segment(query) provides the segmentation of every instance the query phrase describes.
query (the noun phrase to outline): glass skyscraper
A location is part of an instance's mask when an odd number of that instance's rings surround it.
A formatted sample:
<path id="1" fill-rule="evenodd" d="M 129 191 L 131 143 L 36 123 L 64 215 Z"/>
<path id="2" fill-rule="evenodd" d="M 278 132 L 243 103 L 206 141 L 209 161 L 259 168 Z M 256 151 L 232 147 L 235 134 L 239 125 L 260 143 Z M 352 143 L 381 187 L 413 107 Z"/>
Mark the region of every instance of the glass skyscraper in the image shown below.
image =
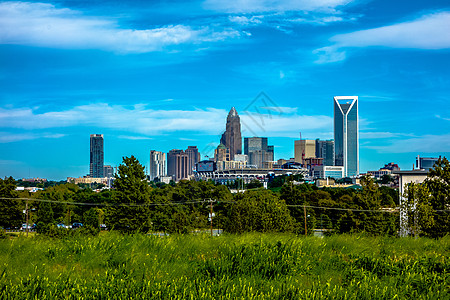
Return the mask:
<path id="1" fill-rule="evenodd" d="M 97 178 L 104 178 L 104 145 L 103 134 L 91 134 L 90 137 L 90 177 Z"/>
<path id="2" fill-rule="evenodd" d="M 344 166 L 344 176 L 347 177 L 355 176 L 359 175 L 359 132 L 358 109 L 358 96 L 336 96 L 334 99 L 334 126 L 335 160 L 335 166 Z"/>

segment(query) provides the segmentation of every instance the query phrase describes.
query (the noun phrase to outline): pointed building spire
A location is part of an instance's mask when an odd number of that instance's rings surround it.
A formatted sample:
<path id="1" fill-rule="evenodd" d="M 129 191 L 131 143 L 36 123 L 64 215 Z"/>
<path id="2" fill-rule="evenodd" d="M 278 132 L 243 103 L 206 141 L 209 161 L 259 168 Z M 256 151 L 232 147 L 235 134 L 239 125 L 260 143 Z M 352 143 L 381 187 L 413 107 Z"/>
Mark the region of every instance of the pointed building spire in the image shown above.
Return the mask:
<path id="1" fill-rule="evenodd" d="M 220 142 L 227 148 L 230 150 L 230 159 L 234 161 L 234 154 L 242 154 L 242 141 L 241 134 L 240 119 L 235 107 L 232 107 L 228 115 L 227 120 L 225 133 L 223 134 Z"/>

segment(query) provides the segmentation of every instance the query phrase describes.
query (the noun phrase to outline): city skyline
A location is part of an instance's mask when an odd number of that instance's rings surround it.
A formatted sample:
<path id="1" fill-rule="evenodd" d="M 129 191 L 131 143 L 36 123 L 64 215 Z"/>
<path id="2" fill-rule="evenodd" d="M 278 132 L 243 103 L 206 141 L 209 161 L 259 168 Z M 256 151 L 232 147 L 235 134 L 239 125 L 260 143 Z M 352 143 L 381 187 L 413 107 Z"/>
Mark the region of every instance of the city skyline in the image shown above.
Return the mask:
<path id="1" fill-rule="evenodd" d="M 450 91 L 450 35 L 446 30 L 450 23 L 450 5 L 445 1 L 397 1 L 393 4 L 385 1 L 256 1 L 250 6 L 241 1 L 232 7 L 225 2 L 214 0 L 184 2 L 100 1 L 55 0 L 44 3 L 36 1 L 5 1 L 0 3 L 0 129 L 0 175 L 18 178 L 41 177 L 57 180 L 88 174 L 89 161 L 87 135 L 97 132 L 105 134 L 105 165 L 118 166 L 123 156 L 133 155 L 148 167 L 150 148 L 164 152 L 196 145 L 201 154 L 212 156 L 224 129 L 224 121 L 231 107 L 236 107 L 242 122 L 242 137 L 265 136 L 275 145 L 275 159 L 294 157 L 292 144 L 299 138 L 328 140 L 333 138 L 333 113 L 332 98 L 337 95 L 358 95 L 360 119 L 360 171 L 375 170 L 390 162 L 395 162 L 403 169 L 411 169 L 417 155 L 424 157 L 450 156 L 450 108 L 447 96 Z"/>

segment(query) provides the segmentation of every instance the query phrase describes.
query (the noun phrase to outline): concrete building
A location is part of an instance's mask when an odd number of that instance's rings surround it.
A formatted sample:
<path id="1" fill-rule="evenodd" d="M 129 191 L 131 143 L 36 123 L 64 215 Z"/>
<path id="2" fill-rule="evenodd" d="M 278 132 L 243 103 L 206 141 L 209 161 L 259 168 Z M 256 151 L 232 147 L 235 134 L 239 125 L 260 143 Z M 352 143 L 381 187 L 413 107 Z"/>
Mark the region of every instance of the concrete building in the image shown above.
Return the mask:
<path id="1" fill-rule="evenodd" d="M 214 160 L 216 163 L 220 161 L 230 161 L 230 149 L 229 149 L 222 143 L 218 145 L 218 146 L 215 150 L 214 156 Z"/>
<path id="2" fill-rule="evenodd" d="M 304 164 L 304 159 L 309 158 L 315 158 L 316 156 L 316 141 L 314 140 L 295 140 L 294 143 L 294 156 L 295 162 L 299 163 Z"/>
<path id="3" fill-rule="evenodd" d="M 313 166 L 311 169 L 311 176 L 314 178 L 319 178 L 323 179 L 330 178 L 339 179 L 344 177 L 344 167 L 340 166 L 326 166 L 322 165 L 320 166 Z"/>
<path id="4" fill-rule="evenodd" d="M 334 99 L 334 135 L 335 157 L 335 166 L 343 166 L 345 171 L 344 172 L 344 177 L 350 177 L 359 175 L 359 127 L 358 96 L 336 96 Z"/>
<path id="5" fill-rule="evenodd" d="M 404 197 L 406 189 L 410 183 L 418 184 L 423 183 L 427 176 L 428 170 L 423 170 L 400 171 L 394 171 L 393 173 L 399 176 L 399 188 L 400 210 L 400 236 L 404 237 L 415 233 L 412 228 L 408 225 L 408 209 L 405 204 L 407 199 Z M 409 207 L 410 211 L 409 212 L 414 212 L 416 204 L 417 203 L 413 203 L 412 207 Z"/>
<path id="6" fill-rule="evenodd" d="M 153 181 L 157 178 L 161 179 L 160 178 L 167 175 L 166 170 L 166 153 L 154 150 L 150 150 L 150 155 L 149 174 L 150 180 Z"/>
<path id="7" fill-rule="evenodd" d="M 110 165 L 104 165 L 103 170 L 104 177 L 109 178 L 114 177 L 114 170 L 112 166 Z"/>
<path id="8" fill-rule="evenodd" d="M 422 169 L 428 171 L 432 168 L 433 168 L 434 164 L 438 161 L 439 158 L 424 157 L 420 157 L 419 154 L 416 159 L 416 168 L 418 169 Z"/>
<path id="9" fill-rule="evenodd" d="M 183 179 L 189 179 L 188 170 L 188 155 L 182 150 L 174 149 L 170 150 L 167 156 L 167 175 L 172 177 L 175 182 L 177 182 Z"/>
<path id="10" fill-rule="evenodd" d="M 195 169 L 196 164 L 200 161 L 200 154 L 198 150 L 197 146 L 188 146 L 188 149 L 185 150 L 188 156 L 188 175 L 192 175 Z"/>
<path id="11" fill-rule="evenodd" d="M 323 160 L 323 165 L 329 166 L 333 166 L 335 158 L 334 157 L 334 140 L 324 140 L 316 139 L 315 156 L 317 158 L 322 158 Z"/>
<path id="12" fill-rule="evenodd" d="M 244 154 L 248 156 L 248 164 L 255 166 L 258 168 L 262 168 L 265 162 L 273 162 L 274 158 L 274 145 L 268 145 L 268 137 L 245 137 L 244 140 Z"/>
<path id="13" fill-rule="evenodd" d="M 385 175 L 392 175 L 393 172 L 400 171 L 400 169 L 398 165 L 391 162 L 392 163 L 386 164 L 385 165 L 385 166 L 376 171 L 367 171 L 367 174 L 372 176 L 375 178 L 379 179 L 383 177 Z"/>
<path id="14" fill-rule="evenodd" d="M 104 139 L 103 134 L 90 134 L 90 169 L 89 176 L 95 178 L 103 178 L 104 176 L 103 172 L 104 162 Z"/>
<path id="15" fill-rule="evenodd" d="M 254 150 L 250 152 L 249 153 L 249 165 L 253 166 L 257 168 L 263 168 L 264 164 L 264 163 L 273 161 L 273 153 L 269 152 L 265 150 Z"/>
<path id="16" fill-rule="evenodd" d="M 238 154 L 242 154 L 242 144 L 241 131 L 240 118 L 235 108 L 233 106 L 229 113 L 227 118 L 226 129 L 221 138 L 220 143 L 224 145 L 225 147 L 229 149 L 230 155 L 230 160 L 234 160 L 234 155 Z"/>

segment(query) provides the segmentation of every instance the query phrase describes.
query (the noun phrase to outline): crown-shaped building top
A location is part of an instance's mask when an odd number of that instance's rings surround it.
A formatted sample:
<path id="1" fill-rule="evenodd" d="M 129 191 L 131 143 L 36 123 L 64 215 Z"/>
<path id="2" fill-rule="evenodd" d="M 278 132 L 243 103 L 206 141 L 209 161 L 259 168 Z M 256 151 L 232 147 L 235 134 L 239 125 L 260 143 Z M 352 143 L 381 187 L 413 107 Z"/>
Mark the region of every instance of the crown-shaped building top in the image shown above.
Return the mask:
<path id="1" fill-rule="evenodd" d="M 220 141 L 225 147 L 229 149 L 230 157 L 231 160 L 234 160 L 234 154 L 242 154 L 242 141 L 241 134 L 240 119 L 235 107 L 232 107 L 229 113 L 227 118 L 226 129 L 222 136 Z"/>

